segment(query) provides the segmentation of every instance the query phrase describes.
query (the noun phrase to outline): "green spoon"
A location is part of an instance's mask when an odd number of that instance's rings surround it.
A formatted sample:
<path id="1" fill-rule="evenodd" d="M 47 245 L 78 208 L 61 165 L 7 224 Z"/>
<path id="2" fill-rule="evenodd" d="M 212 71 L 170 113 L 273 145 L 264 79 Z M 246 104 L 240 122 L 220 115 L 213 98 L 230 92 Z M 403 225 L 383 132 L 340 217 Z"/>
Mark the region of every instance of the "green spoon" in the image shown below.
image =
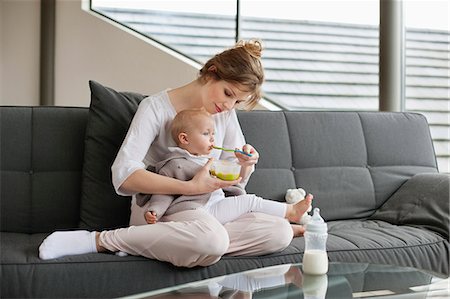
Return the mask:
<path id="1" fill-rule="evenodd" d="M 237 152 L 241 153 L 250 157 L 252 156 L 252 154 L 244 152 L 244 151 L 236 149 L 228 149 L 216 146 L 213 146 L 214 149 L 217 149 L 229 152 Z"/>

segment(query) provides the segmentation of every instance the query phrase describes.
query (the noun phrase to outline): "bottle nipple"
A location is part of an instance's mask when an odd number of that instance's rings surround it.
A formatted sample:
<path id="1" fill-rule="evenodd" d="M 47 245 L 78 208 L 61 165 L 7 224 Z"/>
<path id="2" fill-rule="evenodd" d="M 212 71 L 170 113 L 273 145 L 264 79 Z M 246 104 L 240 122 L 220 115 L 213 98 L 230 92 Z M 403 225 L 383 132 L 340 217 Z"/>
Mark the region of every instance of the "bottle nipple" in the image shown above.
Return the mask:
<path id="1" fill-rule="evenodd" d="M 327 231 L 327 225 L 323 218 L 321 217 L 319 208 L 314 208 L 313 213 L 313 215 L 311 219 L 306 226 L 306 231 L 313 232 L 322 233 L 326 233 Z"/>
<path id="2" fill-rule="evenodd" d="M 311 221 L 314 221 L 318 223 L 324 223 L 324 221 L 320 214 L 320 209 L 318 208 L 314 208 L 313 213 L 313 217 L 312 215 Z"/>

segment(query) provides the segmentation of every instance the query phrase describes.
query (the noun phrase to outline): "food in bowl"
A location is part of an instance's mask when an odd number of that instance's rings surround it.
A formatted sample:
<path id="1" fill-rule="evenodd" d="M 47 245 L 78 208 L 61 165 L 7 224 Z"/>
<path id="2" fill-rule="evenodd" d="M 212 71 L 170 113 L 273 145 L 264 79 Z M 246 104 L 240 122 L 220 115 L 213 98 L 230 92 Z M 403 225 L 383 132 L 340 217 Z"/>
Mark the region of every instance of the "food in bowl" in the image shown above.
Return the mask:
<path id="1" fill-rule="evenodd" d="M 241 165 L 235 162 L 224 160 L 214 160 L 210 169 L 210 173 L 218 178 L 222 180 L 230 181 L 238 179 L 240 174 Z"/>

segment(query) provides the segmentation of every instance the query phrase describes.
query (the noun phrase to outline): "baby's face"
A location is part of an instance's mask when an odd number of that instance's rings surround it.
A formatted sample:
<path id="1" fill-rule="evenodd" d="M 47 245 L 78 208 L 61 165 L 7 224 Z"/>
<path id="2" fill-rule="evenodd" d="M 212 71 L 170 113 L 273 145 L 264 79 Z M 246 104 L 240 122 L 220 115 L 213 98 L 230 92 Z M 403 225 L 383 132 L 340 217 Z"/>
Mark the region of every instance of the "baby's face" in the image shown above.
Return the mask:
<path id="1" fill-rule="evenodd" d="M 188 144 L 185 145 L 185 149 L 189 151 L 192 155 L 209 155 L 211 151 L 214 144 L 214 122 L 212 118 L 205 116 L 195 118 L 191 125 L 191 129 L 187 132 L 187 136 Z"/>

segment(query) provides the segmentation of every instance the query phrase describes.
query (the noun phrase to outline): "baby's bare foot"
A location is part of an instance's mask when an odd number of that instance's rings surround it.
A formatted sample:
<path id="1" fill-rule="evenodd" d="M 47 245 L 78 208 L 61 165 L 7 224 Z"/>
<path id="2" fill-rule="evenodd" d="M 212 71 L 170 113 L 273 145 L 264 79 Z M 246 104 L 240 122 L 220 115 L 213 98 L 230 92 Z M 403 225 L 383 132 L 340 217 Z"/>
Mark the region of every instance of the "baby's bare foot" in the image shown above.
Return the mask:
<path id="1" fill-rule="evenodd" d="M 289 205 L 287 214 L 287 218 L 290 222 L 297 223 L 305 212 L 307 212 L 311 205 L 313 199 L 313 195 L 311 194 L 307 194 L 304 200 L 301 201 L 295 204 Z"/>

